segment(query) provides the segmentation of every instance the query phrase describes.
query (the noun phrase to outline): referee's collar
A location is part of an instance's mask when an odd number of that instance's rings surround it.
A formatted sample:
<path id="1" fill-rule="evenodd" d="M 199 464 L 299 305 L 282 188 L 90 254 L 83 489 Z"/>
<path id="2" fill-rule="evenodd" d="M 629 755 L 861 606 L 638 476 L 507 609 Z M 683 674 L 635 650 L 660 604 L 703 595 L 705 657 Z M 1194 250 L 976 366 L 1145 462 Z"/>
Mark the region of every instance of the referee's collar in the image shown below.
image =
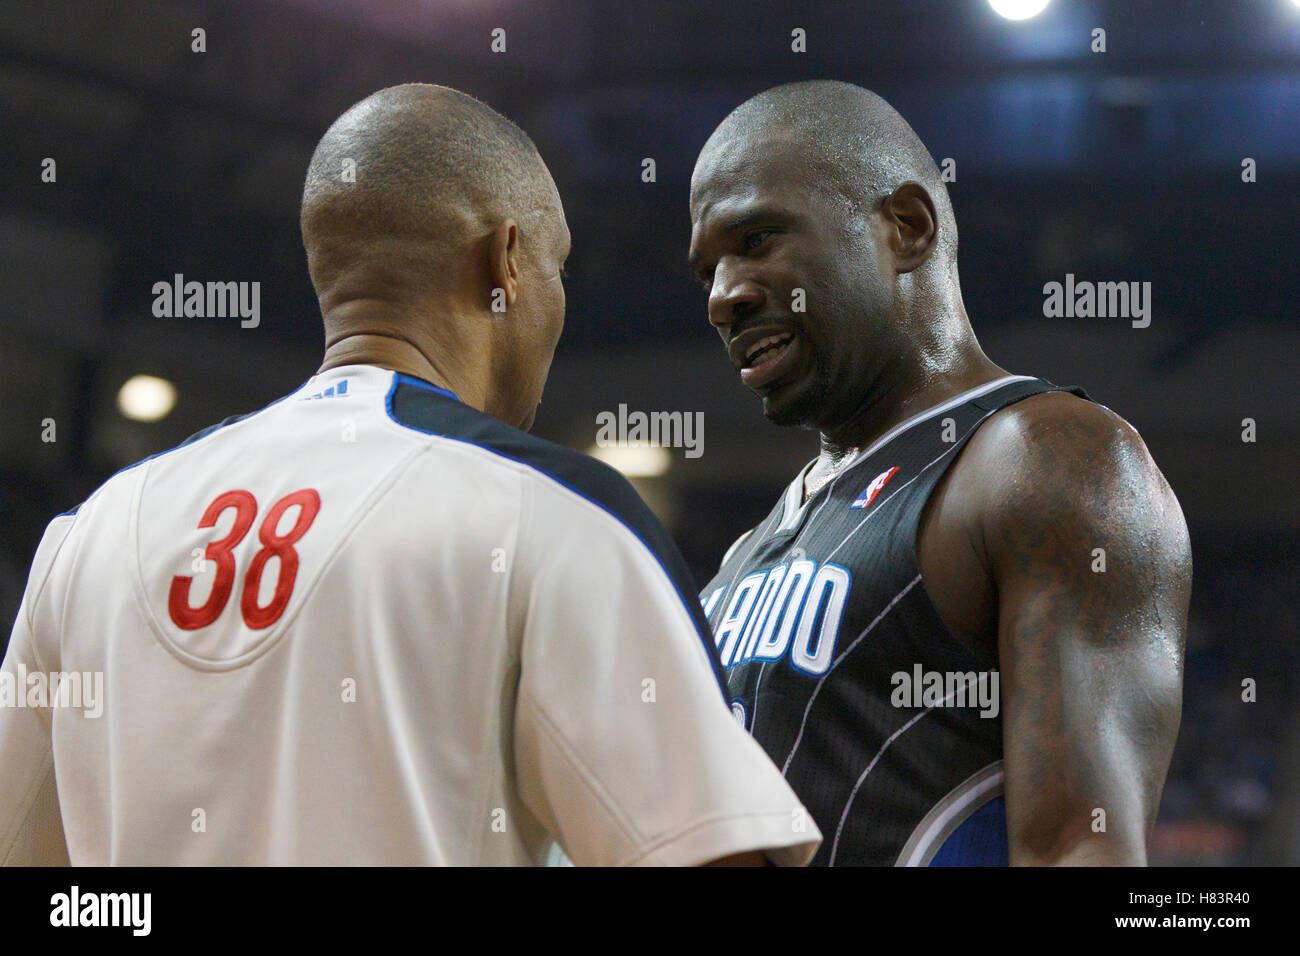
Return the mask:
<path id="1" fill-rule="evenodd" d="M 340 377 L 344 378 L 349 375 L 384 374 L 393 376 L 392 383 L 400 383 L 435 392 L 464 404 L 463 400 L 454 392 L 419 376 L 374 364 L 364 363 L 351 364 L 335 366 L 315 374 L 303 387 L 303 389 L 329 378 Z"/>
<path id="2" fill-rule="evenodd" d="M 449 390 L 436 385 L 420 377 L 404 373 L 394 372 L 396 382 L 410 385 L 432 391 L 441 394 L 464 404 L 457 394 Z"/>

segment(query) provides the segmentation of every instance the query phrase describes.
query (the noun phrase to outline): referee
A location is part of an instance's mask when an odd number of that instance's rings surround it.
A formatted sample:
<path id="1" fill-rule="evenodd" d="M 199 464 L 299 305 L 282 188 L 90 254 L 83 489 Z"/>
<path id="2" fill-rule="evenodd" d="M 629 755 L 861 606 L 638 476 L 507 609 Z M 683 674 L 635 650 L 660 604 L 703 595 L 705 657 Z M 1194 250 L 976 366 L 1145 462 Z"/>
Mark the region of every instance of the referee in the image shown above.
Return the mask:
<path id="1" fill-rule="evenodd" d="M 111 478 L 77 508 L 52 520 L 37 551 L 0 677 L 11 692 L 0 714 L 0 861 L 104 865 L 391 864 L 519 865 L 547 861 L 557 846 L 577 864 L 806 863 L 821 837 L 778 770 L 729 714 L 694 585 L 665 531 L 618 473 L 577 453 L 528 436 L 565 314 L 562 267 L 571 242 L 555 185 L 531 141 L 516 126 L 474 99 L 443 87 L 410 84 L 378 92 L 345 113 L 319 142 L 307 174 L 300 221 L 327 344 L 319 373 L 267 409 L 222 423 Z"/>

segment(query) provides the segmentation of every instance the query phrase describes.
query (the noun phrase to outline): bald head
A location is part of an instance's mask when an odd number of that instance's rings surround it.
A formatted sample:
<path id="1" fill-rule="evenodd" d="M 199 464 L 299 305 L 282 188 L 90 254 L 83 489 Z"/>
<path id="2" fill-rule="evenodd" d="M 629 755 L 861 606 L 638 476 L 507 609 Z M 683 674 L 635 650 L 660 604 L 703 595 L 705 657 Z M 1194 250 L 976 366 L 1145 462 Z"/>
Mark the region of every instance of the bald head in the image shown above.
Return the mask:
<path id="1" fill-rule="evenodd" d="M 935 204 L 940 254 L 955 258 L 957 239 L 955 219 L 945 185 L 930 153 L 903 117 L 885 99 L 861 87 L 841 81 L 818 80 L 790 83 L 764 91 L 741 104 L 716 129 L 701 152 L 692 181 L 692 198 L 703 176 L 719 165 L 738 164 L 752 159 L 756 144 L 788 146 L 795 154 L 810 187 L 824 191 L 856 210 L 864 210 L 909 180 L 923 185 Z"/>
<path id="2" fill-rule="evenodd" d="M 962 304 L 956 259 L 957 231 L 946 187 L 929 152 L 904 119 L 878 95 L 846 82 L 812 81 L 777 86 L 742 103 L 719 125 L 702 149 L 691 180 L 691 266 L 709 292 L 708 319 L 722 337 L 743 382 L 762 397 L 767 417 L 781 424 L 816 426 L 832 439 L 854 431 L 867 408 L 882 395 L 915 378 L 917 369 L 936 368 L 978 350 Z"/>
<path id="3" fill-rule="evenodd" d="M 325 132 L 310 162 L 302 199 L 301 226 L 310 272 L 324 319 L 326 349 L 322 369 L 345 364 L 370 364 L 411 374 L 453 391 L 465 402 L 519 428 L 531 425 L 563 324 L 565 305 L 562 275 L 571 240 L 555 184 L 531 140 L 517 126 L 482 103 L 458 91 L 434 85 L 410 84 L 381 90 L 349 109 Z"/>
<path id="4" fill-rule="evenodd" d="M 515 124 L 472 97 L 446 87 L 424 84 L 409 84 L 383 89 L 350 108 L 329 128 L 315 150 L 306 177 L 300 219 L 312 280 L 321 298 L 371 294 L 368 286 L 385 285 L 395 298 L 423 296 L 437 283 L 440 273 L 478 237 L 509 217 L 517 221 L 524 232 L 560 207 L 554 184 L 532 141 Z"/>

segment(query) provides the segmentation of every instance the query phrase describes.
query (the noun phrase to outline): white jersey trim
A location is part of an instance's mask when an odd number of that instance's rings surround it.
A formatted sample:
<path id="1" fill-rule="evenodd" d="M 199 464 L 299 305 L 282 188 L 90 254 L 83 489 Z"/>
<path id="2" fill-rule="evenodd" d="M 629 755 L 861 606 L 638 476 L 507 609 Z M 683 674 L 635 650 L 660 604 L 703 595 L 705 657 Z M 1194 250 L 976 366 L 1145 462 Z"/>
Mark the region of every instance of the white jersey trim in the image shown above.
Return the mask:
<path id="1" fill-rule="evenodd" d="M 979 809 L 1004 792 L 1004 766 L 1002 760 L 998 760 L 976 772 L 939 800 L 913 831 L 894 865 L 911 867 L 928 866 L 950 836 Z"/>
<path id="2" fill-rule="evenodd" d="M 788 487 L 783 502 L 783 517 L 776 531 L 787 530 L 795 525 L 810 502 L 823 491 L 829 492 L 840 479 L 881 448 L 904 432 L 941 413 L 1012 382 L 1034 380 L 1034 376 L 1008 375 L 968 390 L 927 409 L 918 412 L 892 428 L 860 453 L 817 493 L 803 501 L 803 484 L 805 478 L 818 459 L 811 460 L 800 472 Z"/>

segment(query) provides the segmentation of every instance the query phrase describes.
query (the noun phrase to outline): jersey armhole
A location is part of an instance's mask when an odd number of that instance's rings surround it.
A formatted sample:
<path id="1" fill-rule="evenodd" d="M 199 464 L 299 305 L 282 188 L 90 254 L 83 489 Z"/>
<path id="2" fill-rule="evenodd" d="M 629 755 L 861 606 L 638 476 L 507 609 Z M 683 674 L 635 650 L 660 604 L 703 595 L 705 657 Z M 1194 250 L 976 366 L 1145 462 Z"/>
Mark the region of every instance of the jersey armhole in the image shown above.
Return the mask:
<path id="1" fill-rule="evenodd" d="M 985 412 L 957 445 L 954 456 L 931 487 L 917 516 L 915 535 L 911 543 L 911 554 L 922 596 L 936 619 L 941 624 L 947 639 L 986 664 L 997 666 L 998 657 L 995 643 L 991 656 L 985 651 L 974 647 L 954 632 L 944 619 L 927 585 L 922 566 L 920 546 L 926 520 L 939 488 L 947 481 L 971 442 L 996 414 L 1031 396 L 1056 392 L 1068 392 L 1087 401 L 1093 400 L 1078 386 L 1058 386 L 1039 378 L 1034 383 L 1047 385 L 1007 401 L 988 401 L 984 395 L 970 403 Z M 991 570 L 985 565 L 994 595 L 994 623 L 996 628 L 996 600 L 997 586 Z M 985 558 L 972 543 L 976 558 L 983 564 Z"/>
<path id="2" fill-rule="evenodd" d="M 740 535 L 727 549 L 724 553 L 719 565 L 719 569 L 727 564 L 742 544 L 753 534 L 755 529 L 749 529 Z"/>

